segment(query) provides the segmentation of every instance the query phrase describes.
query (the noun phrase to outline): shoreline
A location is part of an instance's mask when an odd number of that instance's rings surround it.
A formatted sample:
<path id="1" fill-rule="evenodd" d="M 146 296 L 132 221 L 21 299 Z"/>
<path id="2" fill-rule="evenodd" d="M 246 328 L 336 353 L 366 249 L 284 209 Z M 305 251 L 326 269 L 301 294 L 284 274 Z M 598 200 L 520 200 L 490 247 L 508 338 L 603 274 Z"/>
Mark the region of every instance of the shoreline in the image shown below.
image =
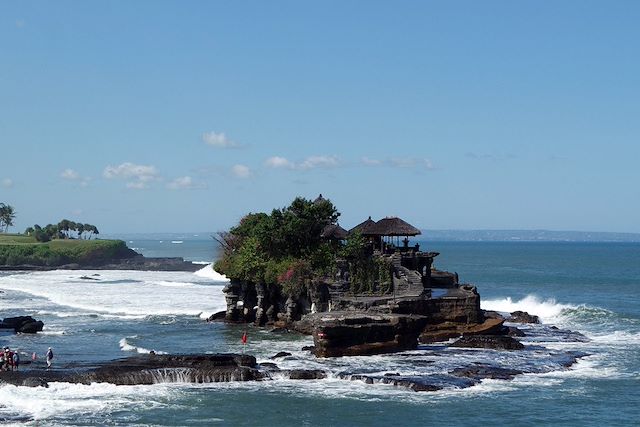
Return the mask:
<path id="1" fill-rule="evenodd" d="M 145 257 L 141 255 L 132 258 L 127 258 L 118 260 L 112 263 L 97 265 L 85 265 L 74 263 L 55 266 L 44 266 L 23 264 L 23 265 L 10 266 L 4 265 L 0 266 L 0 271 L 43 271 L 66 270 L 120 270 L 143 271 L 156 271 L 195 272 L 203 268 L 205 264 L 186 261 L 181 257 Z"/>

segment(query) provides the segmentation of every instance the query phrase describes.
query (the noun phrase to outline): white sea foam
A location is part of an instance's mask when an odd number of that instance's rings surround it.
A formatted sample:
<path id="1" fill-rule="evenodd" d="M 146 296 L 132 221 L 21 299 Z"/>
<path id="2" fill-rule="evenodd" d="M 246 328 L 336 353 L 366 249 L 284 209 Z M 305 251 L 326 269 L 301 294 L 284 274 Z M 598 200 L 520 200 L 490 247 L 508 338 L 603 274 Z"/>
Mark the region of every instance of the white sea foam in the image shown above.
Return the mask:
<path id="1" fill-rule="evenodd" d="M 169 385 L 137 386 L 118 386 L 106 383 L 96 383 L 88 385 L 52 382 L 48 388 L 38 387 L 18 387 L 11 385 L 0 385 L 0 392 L 3 397 L 0 413 L 9 413 L 32 418 L 37 421 L 45 421 L 52 418 L 71 419 L 93 413 L 108 413 L 112 411 L 133 410 L 140 408 L 159 408 L 166 405 L 166 401 L 172 399 L 179 391 Z"/>
<path id="2" fill-rule="evenodd" d="M 550 322 L 556 319 L 562 314 L 563 310 L 575 308 L 578 307 L 574 305 L 558 303 L 555 299 L 542 300 L 534 295 L 529 295 L 519 301 L 513 301 L 511 297 L 494 300 L 481 300 L 481 309 L 509 313 L 515 311 L 524 311 L 540 317 L 543 322 Z"/>
<path id="3" fill-rule="evenodd" d="M 229 279 L 224 275 L 217 272 L 213 269 L 213 265 L 210 263 L 204 267 L 194 273 L 197 276 L 211 279 L 216 282 L 229 282 Z"/>
<path id="4" fill-rule="evenodd" d="M 57 270 L 0 277 L 0 289 L 22 292 L 46 299 L 59 306 L 72 309 L 49 309 L 61 317 L 96 314 L 134 320 L 150 315 L 188 315 L 206 317 L 219 311 L 224 310 L 226 306 L 221 285 L 212 285 L 210 281 L 191 273 L 173 272 L 101 271 L 100 280 L 94 281 L 81 280 L 80 277 L 92 273 L 91 271 L 73 271 Z"/>
<path id="5" fill-rule="evenodd" d="M 129 340 L 133 340 L 137 338 L 137 336 L 132 336 L 123 338 L 119 342 L 120 350 L 128 352 L 135 352 L 141 354 L 150 354 L 151 350 L 140 346 L 136 346 L 130 343 Z M 157 354 L 168 354 L 165 352 L 157 350 L 152 350 Z"/>

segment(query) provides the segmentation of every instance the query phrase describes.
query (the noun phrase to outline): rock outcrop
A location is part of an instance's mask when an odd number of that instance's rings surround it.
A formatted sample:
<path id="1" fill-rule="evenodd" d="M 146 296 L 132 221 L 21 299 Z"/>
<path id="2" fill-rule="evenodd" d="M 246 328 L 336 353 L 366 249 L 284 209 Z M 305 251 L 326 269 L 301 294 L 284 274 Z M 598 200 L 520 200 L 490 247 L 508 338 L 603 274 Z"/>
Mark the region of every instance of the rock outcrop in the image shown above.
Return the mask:
<path id="1" fill-rule="evenodd" d="M 524 349 L 524 345 L 512 337 L 508 336 L 494 335 L 470 335 L 468 336 L 464 336 L 449 346 L 453 347 L 474 348 L 481 348 L 503 350 L 520 350 Z"/>
<path id="2" fill-rule="evenodd" d="M 394 352 L 417 348 L 418 337 L 427 322 L 427 318 L 423 316 L 403 315 L 385 315 L 366 313 L 334 312 L 314 315 L 312 319 L 306 319 L 312 325 L 315 349 L 314 354 L 319 357 L 333 357 L 377 354 Z"/>
<path id="3" fill-rule="evenodd" d="M 518 323 L 541 324 L 540 320 L 538 316 L 529 314 L 529 313 L 522 311 L 513 311 L 508 319 L 509 322 Z"/>
<path id="4" fill-rule="evenodd" d="M 13 329 L 17 333 L 35 333 L 39 332 L 43 330 L 44 322 L 36 320 L 30 316 L 19 316 L 17 317 L 12 317 L 3 319 L 0 323 L 0 329 Z"/>
<path id="5" fill-rule="evenodd" d="M 88 384 L 95 382 L 106 382 L 118 385 L 144 385 L 169 382 L 181 382 L 204 383 L 238 381 L 253 381 L 265 378 L 265 373 L 258 369 L 255 357 L 249 355 L 227 354 L 203 354 L 201 355 L 143 355 L 109 362 L 97 368 L 84 371 L 80 371 L 69 369 L 58 369 L 49 371 L 31 370 L 0 372 L 0 380 L 14 385 L 35 386 L 43 386 L 50 382 L 68 382 Z"/>

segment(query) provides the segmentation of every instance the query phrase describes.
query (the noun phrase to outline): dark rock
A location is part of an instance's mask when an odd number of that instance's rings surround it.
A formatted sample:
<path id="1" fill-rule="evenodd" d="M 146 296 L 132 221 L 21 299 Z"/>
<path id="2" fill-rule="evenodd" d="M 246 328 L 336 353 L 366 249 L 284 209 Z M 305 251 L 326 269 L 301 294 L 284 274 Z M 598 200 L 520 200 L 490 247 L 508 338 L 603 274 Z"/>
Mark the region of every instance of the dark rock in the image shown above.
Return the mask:
<path id="1" fill-rule="evenodd" d="M 280 369 L 277 365 L 277 364 L 270 362 L 264 362 L 259 364 L 260 368 L 262 368 L 268 371 L 279 371 Z"/>
<path id="2" fill-rule="evenodd" d="M 428 320 L 424 316 L 392 315 L 357 313 L 332 312 L 322 314 L 315 317 L 314 330 L 315 355 L 319 357 L 331 357 L 365 355 L 388 353 L 417 348 L 418 336 Z"/>
<path id="3" fill-rule="evenodd" d="M 22 383 L 23 386 L 32 387 L 41 387 L 48 388 L 49 386 L 48 382 L 43 378 L 37 377 L 29 377 L 25 379 L 24 379 Z"/>
<path id="4" fill-rule="evenodd" d="M 303 346 L 301 350 L 303 351 L 307 351 L 314 352 L 315 350 L 315 346 Z"/>
<path id="5" fill-rule="evenodd" d="M 326 378 L 326 373 L 321 370 L 311 370 L 295 369 L 297 370 L 292 370 L 288 372 L 290 379 L 295 380 L 305 380 L 322 379 Z"/>
<path id="6" fill-rule="evenodd" d="M 509 321 L 515 323 L 520 323 L 541 324 L 540 320 L 538 316 L 529 314 L 529 313 L 522 311 L 515 311 L 510 314 Z"/>
<path id="7" fill-rule="evenodd" d="M 524 345 L 515 339 L 509 336 L 487 335 L 473 335 L 471 336 L 464 336 L 449 346 L 453 347 L 474 348 L 482 348 L 502 350 L 519 350 L 524 349 Z"/>
<path id="8" fill-rule="evenodd" d="M 0 324 L 0 328 L 5 329 L 12 329 L 16 332 L 27 333 L 35 333 L 43 330 L 44 323 L 41 321 L 37 321 L 30 316 L 20 316 L 16 317 L 5 318 Z"/>
<path id="9" fill-rule="evenodd" d="M 527 335 L 522 330 L 516 327 L 506 327 L 506 331 L 507 331 L 506 335 L 513 337 L 524 337 Z"/>
<path id="10" fill-rule="evenodd" d="M 507 368 L 498 367 L 489 365 L 479 365 L 471 367 L 457 368 L 450 372 L 451 375 L 479 380 L 486 379 L 494 379 L 509 380 L 513 379 L 517 375 L 521 375 L 523 371 Z"/>
<path id="11" fill-rule="evenodd" d="M 281 334 L 285 334 L 290 332 L 288 328 L 284 327 L 275 327 L 269 331 L 270 333 Z"/>
<path id="12" fill-rule="evenodd" d="M 43 330 L 44 323 L 41 321 L 36 321 L 34 322 L 29 322 L 22 325 L 17 332 L 24 333 L 28 333 L 33 334 L 39 332 Z"/>
<path id="13" fill-rule="evenodd" d="M 384 376 L 400 376 L 400 374 L 398 373 L 385 373 Z"/>
<path id="14" fill-rule="evenodd" d="M 293 355 L 291 353 L 282 351 L 283 352 L 278 352 L 278 353 L 271 357 L 269 358 L 272 359 L 272 360 L 274 359 L 289 356 Z"/>
<path id="15" fill-rule="evenodd" d="M 200 383 L 262 380 L 266 374 L 258 370 L 255 357 L 249 355 L 227 354 L 175 355 L 159 355 L 144 355 L 108 362 L 95 369 L 82 370 L 58 368 L 54 370 L 46 371 L 33 369 L 21 371 L 0 371 L 0 381 L 18 385 L 41 386 L 54 381 L 89 384 L 95 382 L 106 382 L 117 385 L 145 385 L 166 382 L 187 382 Z"/>
<path id="16" fill-rule="evenodd" d="M 209 322 L 213 322 L 222 321 L 224 320 L 226 315 L 226 311 L 221 311 L 216 313 L 215 313 L 210 316 L 206 319 L 208 323 Z"/>
<path id="17" fill-rule="evenodd" d="M 420 343 L 432 343 L 446 341 L 452 338 L 456 338 L 461 336 L 476 335 L 496 335 L 504 333 L 503 329 L 504 317 L 486 317 L 482 323 L 475 324 L 471 324 L 451 322 L 445 322 L 437 324 L 429 324 L 425 327 L 420 335 Z"/>

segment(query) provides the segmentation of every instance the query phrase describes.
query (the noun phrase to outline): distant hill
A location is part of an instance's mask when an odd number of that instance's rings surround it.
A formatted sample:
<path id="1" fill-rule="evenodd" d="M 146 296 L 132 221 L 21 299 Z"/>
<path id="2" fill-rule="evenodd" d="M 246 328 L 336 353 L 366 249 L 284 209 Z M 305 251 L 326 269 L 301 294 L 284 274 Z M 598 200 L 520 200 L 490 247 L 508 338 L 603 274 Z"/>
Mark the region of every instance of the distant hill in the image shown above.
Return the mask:
<path id="1" fill-rule="evenodd" d="M 422 237 L 432 241 L 524 241 L 569 242 L 640 242 L 640 233 L 594 232 L 568 231 L 532 230 L 422 230 L 423 234 Z"/>

